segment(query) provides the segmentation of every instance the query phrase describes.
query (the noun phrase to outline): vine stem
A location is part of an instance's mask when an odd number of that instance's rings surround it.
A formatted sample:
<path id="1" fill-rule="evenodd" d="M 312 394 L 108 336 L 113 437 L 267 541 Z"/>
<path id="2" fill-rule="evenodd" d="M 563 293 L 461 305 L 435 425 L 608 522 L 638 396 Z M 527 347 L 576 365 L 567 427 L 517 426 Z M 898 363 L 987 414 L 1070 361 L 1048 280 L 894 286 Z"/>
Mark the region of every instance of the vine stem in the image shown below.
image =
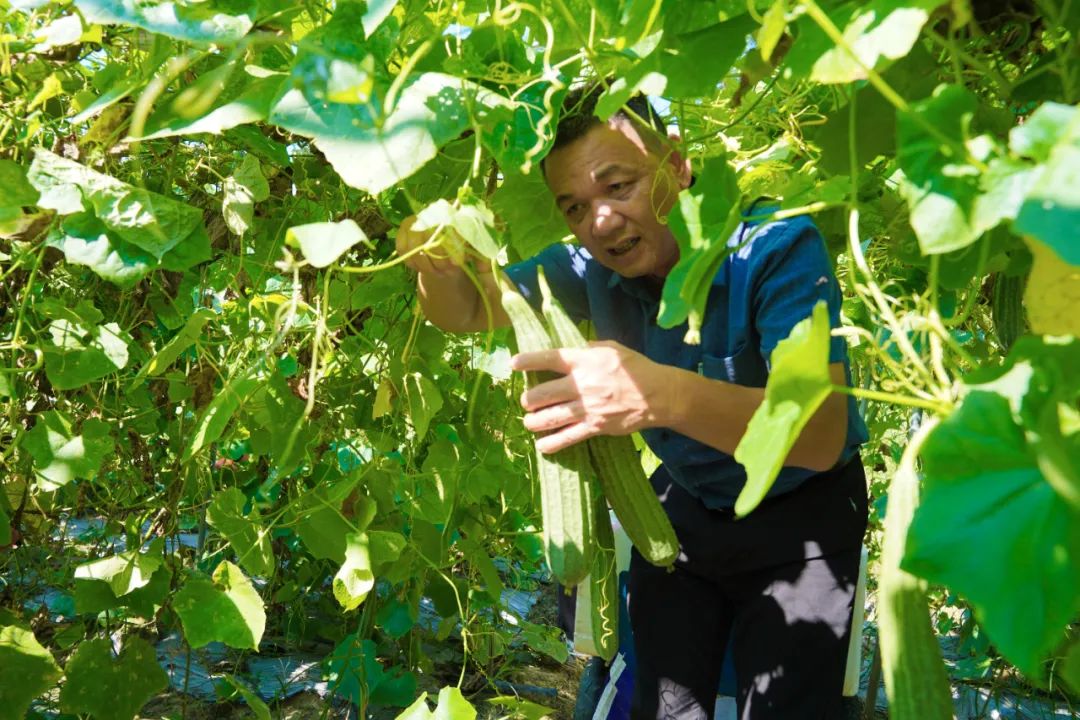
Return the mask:
<path id="1" fill-rule="evenodd" d="M 947 414 L 951 409 L 951 405 L 940 401 L 927 400 L 911 396 L 844 385 L 832 385 L 832 390 L 841 394 L 898 405 L 929 410 L 938 414 Z"/>

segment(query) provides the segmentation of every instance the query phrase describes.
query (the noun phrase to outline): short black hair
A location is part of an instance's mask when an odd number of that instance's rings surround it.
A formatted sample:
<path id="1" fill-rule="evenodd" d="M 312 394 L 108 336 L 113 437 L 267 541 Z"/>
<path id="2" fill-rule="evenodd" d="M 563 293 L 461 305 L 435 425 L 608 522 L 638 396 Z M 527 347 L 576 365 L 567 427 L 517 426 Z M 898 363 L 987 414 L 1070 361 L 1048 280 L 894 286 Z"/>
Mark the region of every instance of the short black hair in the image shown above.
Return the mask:
<path id="1" fill-rule="evenodd" d="M 604 123 L 595 113 L 597 103 L 606 88 L 605 84 L 596 83 L 571 90 L 564 100 L 551 151 L 568 145 L 582 137 L 593 128 Z M 644 94 L 636 93 L 611 116 L 625 119 L 640 128 L 643 122 L 648 123 L 648 130 L 655 131 L 662 138 L 667 137 L 667 127 L 662 117 L 654 109 Z"/>

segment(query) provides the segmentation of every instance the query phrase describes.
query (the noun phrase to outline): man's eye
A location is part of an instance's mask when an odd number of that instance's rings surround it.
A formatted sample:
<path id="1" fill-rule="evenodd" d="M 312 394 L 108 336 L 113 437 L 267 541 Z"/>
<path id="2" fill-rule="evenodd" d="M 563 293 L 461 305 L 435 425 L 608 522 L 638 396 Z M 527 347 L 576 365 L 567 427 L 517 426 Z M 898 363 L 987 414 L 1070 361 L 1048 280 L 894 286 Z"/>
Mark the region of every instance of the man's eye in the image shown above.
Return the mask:
<path id="1" fill-rule="evenodd" d="M 580 215 L 582 207 L 582 205 L 578 203 L 575 203 L 566 207 L 564 213 L 569 217 L 576 217 Z"/>
<path id="2" fill-rule="evenodd" d="M 609 192 L 617 194 L 625 191 L 630 187 L 631 183 L 627 181 L 621 181 L 619 182 L 611 183 L 609 186 Z"/>

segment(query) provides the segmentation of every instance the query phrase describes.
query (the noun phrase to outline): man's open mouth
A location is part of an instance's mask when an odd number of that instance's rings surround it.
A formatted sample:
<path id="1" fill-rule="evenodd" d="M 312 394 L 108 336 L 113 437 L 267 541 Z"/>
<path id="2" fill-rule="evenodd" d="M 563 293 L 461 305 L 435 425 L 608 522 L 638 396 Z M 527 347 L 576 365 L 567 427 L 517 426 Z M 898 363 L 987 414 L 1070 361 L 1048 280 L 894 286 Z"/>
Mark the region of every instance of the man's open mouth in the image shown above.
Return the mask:
<path id="1" fill-rule="evenodd" d="M 623 241 L 617 245 L 609 249 L 608 251 L 611 255 L 618 256 L 622 255 L 628 252 L 640 242 L 640 237 L 634 236 Z"/>

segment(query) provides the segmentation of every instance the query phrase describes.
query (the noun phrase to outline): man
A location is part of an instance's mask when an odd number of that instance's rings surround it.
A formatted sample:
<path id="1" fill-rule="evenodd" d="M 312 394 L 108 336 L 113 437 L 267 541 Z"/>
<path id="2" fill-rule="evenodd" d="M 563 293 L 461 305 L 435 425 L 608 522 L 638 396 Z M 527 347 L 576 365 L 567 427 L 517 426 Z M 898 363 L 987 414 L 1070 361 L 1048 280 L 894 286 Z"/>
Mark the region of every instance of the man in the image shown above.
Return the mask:
<path id="1" fill-rule="evenodd" d="M 747 221 L 729 242 L 739 245 L 713 280 L 699 346 L 684 345 L 685 326 L 665 330 L 656 325 L 662 283 L 679 259 L 678 244 L 664 221 L 679 192 L 692 182 L 691 168 L 672 140 L 640 121 L 659 122 L 642 97 L 604 124 L 593 115 L 597 91 L 573 93 L 543 169 L 546 182 L 579 246 L 557 245 L 505 271 L 531 301 L 537 302 L 536 267 L 542 265 L 555 293 L 572 316 L 591 319 L 601 340 L 588 348 L 518 354 L 511 362 L 516 371 L 552 370 L 562 376 L 529 389 L 522 397 L 525 427 L 538 434 L 537 447 L 548 454 L 595 435 L 640 432 L 664 463 L 651 479 L 680 539 L 681 554 L 672 573 L 650 565 L 634 552 L 630 570 L 629 600 L 636 659 L 632 718 L 711 718 L 726 645 L 732 642 L 741 718 L 827 718 L 839 715 L 853 597 L 867 510 L 865 480 L 857 452 L 866 432 L 851 399 L 834 393 L 808 423 L 765 502 L 745 519 L 735 521 L 731 508 L 745 480 L 745 470 L 731 457 L 763 395 L 771 351 L 821 298 L 828 301 L 833 326 L 839 324 L 840 294 L 823 241 L 806 217 L 760 226 Z M 477 288 L 450 259 L 417 253 L 408 262 L 416 272 L 421 305 L 431 323 L 456 333 L 486 330 L 488 318 Z M 507 324 L 490 270 L 476 267 L 497 325 Z M 848 382 L 844 341 L 833 338 L 829 369 L 835 384 Z M 398 233 L 398 251 L 404 253 L 428 241 L 408 220 Z"/>

